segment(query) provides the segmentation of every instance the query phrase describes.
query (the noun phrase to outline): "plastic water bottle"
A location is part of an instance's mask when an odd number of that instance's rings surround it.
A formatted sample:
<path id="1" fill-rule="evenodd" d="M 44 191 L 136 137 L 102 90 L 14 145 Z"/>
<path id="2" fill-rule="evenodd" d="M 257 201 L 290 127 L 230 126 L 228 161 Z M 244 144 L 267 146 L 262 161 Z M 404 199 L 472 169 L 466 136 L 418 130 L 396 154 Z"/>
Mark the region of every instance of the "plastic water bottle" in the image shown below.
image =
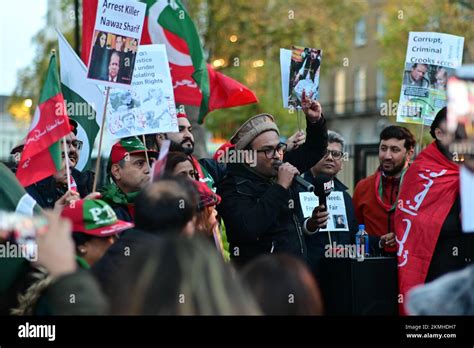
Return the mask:
<path id="1" fill-rule="evenodd" d="M 361 224 L 360 226 L 359 224 L 359 229 L 355 236 L 357 258 L 361 258 L 367 256 L 369 256 L 369 237 L 366 231 L 365 230 L 365 225 Z"/>

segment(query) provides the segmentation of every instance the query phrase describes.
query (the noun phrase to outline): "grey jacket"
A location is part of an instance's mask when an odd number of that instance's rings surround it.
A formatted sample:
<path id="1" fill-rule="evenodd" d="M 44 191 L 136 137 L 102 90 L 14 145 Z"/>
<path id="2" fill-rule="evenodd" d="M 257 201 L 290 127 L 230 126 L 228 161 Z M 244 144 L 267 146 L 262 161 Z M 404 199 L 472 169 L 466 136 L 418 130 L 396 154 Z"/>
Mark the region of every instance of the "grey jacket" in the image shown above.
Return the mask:
<path id="1" fill-rule="evenodd" d="M 415 288 L 409 292 L 406 305 L 408 313 L 412 315 L 474 315 L 474 264 L 459 271 L 449 273 L 429 283 Z"/>

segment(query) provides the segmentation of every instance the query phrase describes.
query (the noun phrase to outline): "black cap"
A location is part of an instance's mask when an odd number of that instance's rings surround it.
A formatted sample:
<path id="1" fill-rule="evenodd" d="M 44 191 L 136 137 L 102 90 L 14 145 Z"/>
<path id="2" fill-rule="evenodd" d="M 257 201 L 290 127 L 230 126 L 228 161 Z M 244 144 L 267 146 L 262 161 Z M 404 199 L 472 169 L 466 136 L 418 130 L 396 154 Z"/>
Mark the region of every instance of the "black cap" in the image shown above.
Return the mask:
<path id="1" fill-rule="evenodd" d="M 447 119 L 447 109 L 448 108 L 444 107 L 443 108 L 439 110 L 431 125 L 430 132 L 430 133 L 434 140 L 435 139 L 436 139 L 435 131 L 436 127 L 437 129 L 441 123 Z"/>

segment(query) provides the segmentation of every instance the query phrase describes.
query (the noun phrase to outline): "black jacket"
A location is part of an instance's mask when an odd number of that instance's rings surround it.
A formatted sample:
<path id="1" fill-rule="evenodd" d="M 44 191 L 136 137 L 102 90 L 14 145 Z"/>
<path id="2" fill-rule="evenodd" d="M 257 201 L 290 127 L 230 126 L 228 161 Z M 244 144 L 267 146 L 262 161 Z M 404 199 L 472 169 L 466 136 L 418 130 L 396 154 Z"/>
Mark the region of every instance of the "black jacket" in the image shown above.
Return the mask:
<path id="1" fill-rule="evenodd" d="M 340 181 L 336 178 L 334 178 L 334 191 L 339 192 L 343 192 L 343 194 L 349 231 L 336 231 L 330 232 L 332 245 L 331 245 L 328 232 L 317 232 L 311 235 L 305 235 L 305 240 L 307 245 L 308 259 L 308 263 L 313 271 L 317 271 L 320 263 L 324 256 L 326 250 L 326 246 L 330 245 L 331 248 L 335 242 L 338 245 L 352 245 L 355 241 L 355 235 L 358 230 L 358 226 L 352 201 L 350 196 L 347 191 L 348 188 Z M 315 179 L 310 171 L 308 171 L 302 176 L 305 180 L 315 185 Z"/>
<path id="2" fill-rule="evenodd" d="M 334 182 L 334 192 L 343 192 L 344 202 L 346 211 L 346 215 L 348 223 L 349 231 L 331 231 L 331 244 L 330 241 L 328 232 L 320 232 L 310 235 L 305 235 L 305 240 L 307 245 L 308 261 L 309 264 L 314 273 L 318 276 L 320 271 L 319 269 L 322 260 L 325 256 L 326 249 L 326 245 L 334 246 L 334 243 L 345 246 L 355 244 L 355 236 L 358 231 L 358 224 L 355 213 L 355 209 L 351 197 L 347 191 L 348 189 L 340 180 L 335 177 L 333 180 Z M 382 249 L 379 248 L 379 237 L 369 236 L 369 241 L 370 255 L 373 256 L 385 255 Z M 316 186 L 316 181 L 311 172 L 307 171 L 303 176 L 304 179 Z"/>
<path id="3" fill-rule="evenodd" d="M 223 180 L 217 188 L 217 192 L 222 198 L 222 203 L 216 207 L 225 222 L 231 257 L 237 265 L 241 265 L 261 254 L 275 252 L 286 252 L 302 257 L 306 259 L 306 247 L 302 230 L 303 215 L 300 206 L 298 193 L 304 189 L 295 182 L 288 190 L 277 184 L 275 180 L 261 176 L 246 165 L 238 163 L 227 164 L 227 174 Z M 301 147 L 286 154 L 284 160 L 298 168 L 301 173 L 309 169 L 323 157 L 327 146 L 327 130 L 324 118 L 317 123 L 308 125 L 306 142 Z"/>
<path id="4" fill-rule="evenodd" d="M 461 208 L 460 196 L 458 196 L 450 210 L 441 228 L 437 243 L 431 261 L 426 280 L 427 283 L 447 273 L 459 270 L 465 267 L 474 261 L 474 234 L 470 233 L 463 233 L 460 216 Z"/>
<path id="5" fill-rule="evenodd" d="M 51 176 L 25 188 L 29 195 L 30 194 L 42 208 L 54 208 L 54 203 L 67 192 L 67 186 L 57 186 L 54 178 Z M 77 189 L 82 199 L 83 198 L 92 192 L 92 188 L 94 179 L 94 173 L 90 171 L 81 172 L 73 167 L 71 173 L 77 185 Z"/>

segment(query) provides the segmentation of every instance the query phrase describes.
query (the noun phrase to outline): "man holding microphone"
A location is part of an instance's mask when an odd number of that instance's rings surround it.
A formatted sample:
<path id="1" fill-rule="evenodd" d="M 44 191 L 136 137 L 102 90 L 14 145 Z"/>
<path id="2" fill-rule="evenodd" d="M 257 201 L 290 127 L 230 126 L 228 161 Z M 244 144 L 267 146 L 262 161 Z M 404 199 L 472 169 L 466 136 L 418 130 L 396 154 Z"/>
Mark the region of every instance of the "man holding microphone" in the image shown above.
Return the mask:
<path id="1" fill-rule="evenodd" d="M 279 131 L 272 115 L 262 114 L 252 117 L 243 124 L 230 139 L 235 148 L 230 151 L 241 151 L 246 159 L 245 163 L 228 163 L 226 177 L 218 187 L 217 193 L 222 197 L 222 202 L 218 207 L 219 214 L 223 217 L 226 226 L 230 249 L 231 259 L 239 266 L 264 253 L 285 252 L 298 256 L 306 260 L 306 247 L 303 235 L 303 219 L 298 193 L 305 190 L 304 186 L 294 180 L 295 176 L 308 170 L 325 155 L 327 144 L 327 130 L 320 104 L 303 94 L 302 108 L 307 120 L 307 135 L 306 142 L 298 148 L 286 153 L 286 144 L 280 142 Z M 325 224 L 327 220 L 327 213 L 320 213 L 320 224 Z M 249 156 L 252 151 L 255 156 Z"/>

